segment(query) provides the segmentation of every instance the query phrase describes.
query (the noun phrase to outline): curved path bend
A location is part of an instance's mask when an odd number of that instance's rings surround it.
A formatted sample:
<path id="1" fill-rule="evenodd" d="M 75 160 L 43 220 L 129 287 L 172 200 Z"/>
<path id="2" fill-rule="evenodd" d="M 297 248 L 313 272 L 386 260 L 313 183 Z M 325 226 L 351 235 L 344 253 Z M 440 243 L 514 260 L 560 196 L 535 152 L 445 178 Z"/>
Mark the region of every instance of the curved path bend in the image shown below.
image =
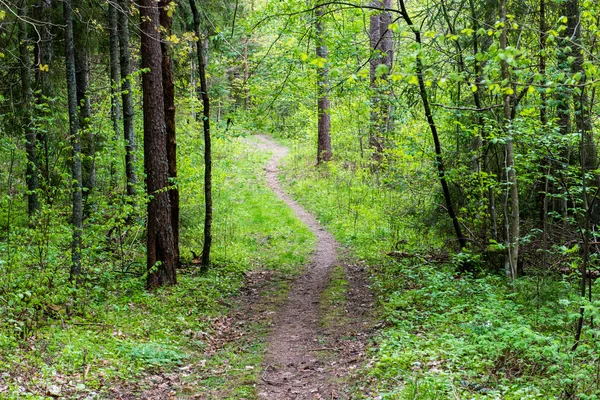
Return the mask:
<path id="1" fill-rule="evenodd" d="M 266 168 L 267 183 L 282 201 L 283 200 L 310 229 L 315 234 L 317 241 L 316 250 L 304 273 L 294 282 L 287 300 L 274 317 L 272 331 L 268 340 L 268 348 L 264 363 L 264 370 L 258 390 L 259 399 L 280 400 L 329 399 L 338 398 L 337 391 L 331 381 L 328 365 L 319 359 L 319 352 L 325 349 L 319 343 L 319 302 L 321 294 L 327 285 L 330 271 L 337 262 L 337 251 L 338 245 L 330 233 L 325 230 L 313 216 L 305 210 L 282 189 L 278 181 L 278 167 L 281 159 L 287 155 L 289 149 L 278 144 L 266 135 L 259 135 L 259 149 L 272 151 L 273 156 Z"/>

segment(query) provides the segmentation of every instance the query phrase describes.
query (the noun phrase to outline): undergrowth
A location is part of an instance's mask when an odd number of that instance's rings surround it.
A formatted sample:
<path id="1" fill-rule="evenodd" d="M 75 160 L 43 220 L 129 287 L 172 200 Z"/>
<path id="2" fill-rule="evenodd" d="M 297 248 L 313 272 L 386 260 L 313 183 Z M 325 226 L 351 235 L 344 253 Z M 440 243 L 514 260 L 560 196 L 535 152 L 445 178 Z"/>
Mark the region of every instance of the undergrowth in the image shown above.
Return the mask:
<path id="1" fill-rule="evenodd" d="M 429 257 L 456 251 L 444 238 L 447 217 L 434 208 L 436 175 L 411 176 L 410 171 L 400 175 L 385 169 L 374 169 L 368 155 L 362 157 L 341 138 L 333 141 L 346 160 L 349 154 L 357 161 L 351 163 L 334 160 L 326 165 L 315 167 L 314 140 L 309 134 L 308 139 L 286 140 L 292 149 L 284 168 L 284 184 L 299 202 L 313 212 L 355 256 L 368 261 L 372 287 L 384 312 L 386 325 L 377 336 L 370 361 L 365 369 L 365 381 L 378 399 L 430 399 L 453 398 L 488 399 L 564 398 L 595 399 L 600 397 L 600 344 L 597 339 L 598 332 L 593 325 L 586 324 L 583 340 L 575 352 L 571 351 L 573 332 L 581 300 L 577 295 L 576 284 L 567 278 L 533 271 L 511 283 L 479 259 L 480 269 L 476 275 L 458 274 L 456 266 L 468 253 L 452 258 Z M 585 303 L 587 315 L 597 315 L 598 302 Z M 420 182 L 416 191 L 401 181 L 414 179 Z M 396 155 L 402 154 L 402 149 L 395 149 Z M 413 212 L 416 203 L 421 212 Z"/>
<path id="2" fill-rule="evenodd" d="M 45 257 L 43 264 L 22 263 L 13 256 L 0 279 L 4 290 L 0 295 L 0 392 L 4 398 L 44 398 L 48 395 L 67 396 L 106 395 L 112 387 L 122 387 L 135 393 L 145 387 L 141 377 L 175 371 L 191 384 L 186 390 L 190 393 L 227 390 L 231 398 L 252 397 L 264 348 L 266 329 L 259 321 L 243 328 L 251 338 L 235 338 L 229 343 L 215 345 L 219 331 L 229 329 L 227 316 L 235 305 L 233 296 L 238 293 L 250 271 L 267 270 L 279 283 L 274 286 L 285 292 L 286 280 L 296 274 L 314 245 L 314 236 L 266 186 L 263 169 L 269 155 L 257 151 L 244 139 L 220 138 L 214 142 L 214 200 L 213 263 L 207 273 L 201 273 L 193 263 L 192 252 L 200 253 L 203 221 L 202 158 L 198 140 L 185 135 L 179 145 L 181 175 L 186 178 L 180 180 L 182 229 L 181 234 L 182 259 L 189 266 L 179 271 L 178 285 L 149 292 L 145 290 L 143 237 L 129 235 L 123 252 L 104 249 L 102 258 L 84 258 L 87 279 L 78 288 L 68 283 L 68 248 L 69 232 L 56 219 L 49 224 L 50 237 L 39 246 Z M 25 257 L 36 252 L 35 241 L 24 235 L 10 243 L 2 242 L 3 247 L 10 246 Z M 96 238 L 106 237 L 111 226 L 103 225 L 86 234 Z M 143 231 L 143 221 L 129 222 L 128 232 Z M 101 241 L 104 246 L 115 246 L 109 241 Z M 84 254 L 96 253 L 86 247 Z M 83 244 L 93 246 L 91 239 Z"/>

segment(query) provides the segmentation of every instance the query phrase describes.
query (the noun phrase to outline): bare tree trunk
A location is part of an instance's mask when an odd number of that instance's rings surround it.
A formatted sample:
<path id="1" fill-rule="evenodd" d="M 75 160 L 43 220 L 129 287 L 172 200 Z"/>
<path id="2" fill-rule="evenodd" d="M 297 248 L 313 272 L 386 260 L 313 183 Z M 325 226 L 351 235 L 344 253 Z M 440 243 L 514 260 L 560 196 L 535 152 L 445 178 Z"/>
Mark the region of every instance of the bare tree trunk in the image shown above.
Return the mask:
<path id="1" fill-rule="evenodd" d="M 249 74 L 248 61 L 248 38 L 244 36 L 243 43 L 243 59 L 244 93 L 244 110 L 249 110 L 250 96 L 248 85 Z"/>
<path id="2" fill-rule="evenodd" d="M 507 230 L 508 265 L 507 274 L 514 280 L 517 276 L 517 267 L 519 255 L 520 225 L 519 198 L 514 159 L 514 155 L 513 140 L 511 130 L 511 107 L 512 97 L 509 91 L 505 89 L 505 93 L 503 97 L 504 122 L 504 128 L 507 133 L 507 137 L 505 146 L 507 178 L 511 201 L 511 214 L 509 218 L 509 226 Z M 507 12 L 506 7 L 506 0 L 500 0 L 500 20 L 504 22 L 504 26 L 501 33 L 500 40 L 501 51 L 505 51 L 507 47 L 507 42 L 508 22 L 506 16 Z M 509 67 L 507 62 L 504 58 L 501 62 L 502 80 L 507 83 L 507 87 L 510 87 L 510 76 Z"/>
<path id="3" fill-rule="evenodd" d="M 120 125 L 121 113 L 120 104 L 118 96 L 120 76 L 119 59 L 118 17 L 117 16 L 118 12 L 116 4 L 110 3 L 108 5 L 109 46 L 111 97 L 111 118 L 113 126 L 114 139 L 116 143 L 120 136 Z M 114 160 L 111 157 L 110 167 L 111 185 L 114 185 L 116 177 L 116 168 Z"/>
<path id="4" fill-rule="evenodd" d="M 20 62 L 20 68 L 22 92 L 22 107 L 23 127 L 25 135 L 25 144 L 27 156 L 26 177 L 28 204 L 28 212 L 30 217 L 34 215 L 40 208 L 38 197 L 39 180 L 38 179 L 39 170 L 36 145 L 36 133 L 32 126 L 31 110 L 33 94 L 31 86 L 31 61 L 28 47 L 29 43 L 27 28 L 27 23 L 24 21 L 27 16 L 27 3 L 24 1 L 19 11 L 20 18 L 19 21 L 19 40 Z"/>
<path id="5" fill-rule="evenodd" d="M 161 45 L 162 55 L 162 69 L 164 100 L 165 120 L 167 139 L 167 152 L 169 183 L 170 185 L 169 194 L 171 205 L 171 220 L 173 232 L 176 265 L 179 265 L 180 254 L 179 247 L 179 194 L 177 182 L 177 157 L 176 126 L 175 90 L 173 70 L 173 63 L 170 54 L 170 49 L 166 37 L 170 35 L 172 31 L 172 19 L 169 15 L 170 0 L 161 0 L 159 3 L 160 17 L 160 23 L 163 30 Z"/>
<path id="6" fill-rule="evenodd" d="M 391 71 L 393 62 L 393 36 L 392 32 L 389 28 L 392 22 L 392 17 L 391 12 L 385 10 L 391 10 L 393 6 L 393 0 L 383 0 L 384 11 L 380 14 L 380 26 L 379 30 L 380 36 L 380 46 L 382 54 L 381 64 L 386 66 L 387 72 L 381 75 L 380 101 L 381 128 L 383 132 L 385 142 L 385 137 L 393 128 L 391 92 L 389 87 L 388 76 Z"/>
<path id="7" fill-rule="evenodd" d="M 75 57 L 75 50 L 73 32 L 73 5 L 71 0 L 63 0 L 63 13 L 65 28 L 65 53 L 66 75 L 68 98 L 68 109 L 72 150 L 72 180 L 73 184 L 72 205 L 72 220 L 73 234 L 71 250 L 72 252 L 72 263 L 70 273 L 70 279 L 75 281 L 81 273 L 81 258 L 82 236 L 83 210 L 82 185 L 82 172 L 81 153 L 80 130 L 79 117 L 77 103 L 77 91 Z"/>
<path id="8" fill-rule="evenodd" d="M 91 104 L 89 96 L 90 70 L 88 41 L 89 33 L 86 23 L 82 18 L 81 14 L 77 15 L 74 14 L 73 22 L 74 34 L 75 58 L 77 93 L 77 101 L 79 109 L 79 122 L 81 131 L 83 187 L 84 188 L 83 197 L 85 209 L 84 214 L 86 213 L 89 197 L 96 184 L 95 159 L 95 139 L 89 123 L 91 118 Z M 79 13 L 84 9 L 83 0 L 73 0 L 73 10 Z"/>
<path id="9" fill-rule="evenodd" d="M 574 96 L 575 125 L 581 136 L 581 146 L 580 150 L 581 166 L 586 173 L 595 170 L 598 164 L 598 156 L 592 126 L 592 122 L 587 87 L 583 86 Z M 568 0 L 565 4 L 565 14 L 568 18 L 567 27 L 567 31 L 570 35 L 570 43 L 568 43 L 571 57 L 575 60 L 571 64 L 571 73 L 574 75 L 578 73 L 582 76 L 580 83 L 584 84 L 586 81 L 586 73 L 583 66 L 584 62 L 583 54 L 580 47 L 581 37 L 581 26 L 579 0 Z"/>
<path id="10" fill-rule="evenodd" d="M 115 4 L 109 3 L 108 8 L 109 38 L 110 78 L 111 76 L 111 119 L 113 123 L 113 130 L 116 138 L 120 138 L 120 123 L 121 113 L 119 101 L 117 94 L 120 80 L 119 51 L 118 16 L 117 18 L 118 11 Z"/>
<path id="11" fill-rule="evenodd" d="M 369 133 L 369 144 L 375 151 L 374 156 L 375 160 L 380 160 L 383 152 L 383 139 L 381 136 L 381 117 L 379 111 L 379 104 L 381 100 L 379 94 L 376 72 L 378 66 L 381 62 L 381 38 L 380 34 L 381 24 L 381 14 L 375 14 L 370 17 L 370 27 L 369 31 L 371 56 L 370 61 L 370 78 L 371 100 L 370 126 Z M 370 6 L 377 7 L 383 6 L 380 0 L 373 0 Z"/>
<path id="12" fill-rule="evenodd" d="M 448 184 L 446 180 L 446 173 L 442 155 L 441 146 L 437 129 L 430 106 L 426 87 L 423 76 L 423 66 L 422 57 L 419 52 L 416 58 L 415 71 L 418 79 L 420 94 L 422 101 L 424 110 L 432 136 L 434 143 L 436 157 L 435 158 L 438 171 L 438 175 L 445 200 L 448 214 L 452 221 L 456 236 L 461 249 L 467 248 L 467 240 L 463 233 L 456 214 L 454 210 L 454 206 L 452 201 Z M 414 26 L 405 6 L 404 0 L 399 0 L 401 9 L 401 14 L 408 26 L 412 28 L 415 39 L 419 46 L 422 46 L 421 34 L 418 27 Z M 461 267 L 468 270 L 469 265 Z"/>
<path id="13" fill-rule="evenodd" d="M 200 17 L 195 0 L 189 0 L 194 22 L 194 28 L 195 32 L 198 37 L 197 46 L 198 67 L 200 77 L 201 93 L 201 97 L 203 105 L 203 125 L 205 148 L 204 147 L 205 174 L 204 178 L 205 182 L 205 207 L 204 238 L 203 249 L 201 259 L 202 270 L 207 270 L 210 262 L 210 255 L 212 240 L 212 161 L 211 147 L 210 126 L 210 103 L 207 90 L 206 75 L 206 60 L 204 54 L 204 45 L 201 34 L 200 27 Z"/>
<path id="14" fill-rule="evenodd" d="M 328 69 L 327 63 L 328 61 L 328 49 L 325 43 L 323 22 L 322 19 L 324 12 L 324 6 L 321 6 L 316 9 L 315 32 L 316 30 L 316 56 L 325 60 L 322 68 L 318 68 L 317 79 L 318 105 L 318 134 L 317 157 L 317 164 L 324 162 L 330 161 L 332 156 L 330 129 L 331 124 L 330 119 L 330 101 L 328 97 L 329 88 Z"/>
<path id="15" fill-rule="evenodd" d="M 134 123 L 134 112 L 132 92 L 132 86 L 130 76 L 131 70 L 130 61 L 131 57 L 130 53 L 129 26 L 129 21 L 128 16 L 129 4 L 129 0 L 118 0 L 123 12 L 118 13 L 118 19 L 120 54 L 121 85 L 123 109 L 123 131 L 125 143 L 125 161 L 126 183 L 126 192 L 128 196 L 134 196 L 136 192 L 135 187 L 137 180 L 135 169 L 135 153 L 136 149 Z"/>
<path id="16" fill-rule="evenodd" d="M 544 190 L 541 194 L 542 199 L 541 204 L 541 217 L 542 233 L 543 237 L 542 242 L 542 268 L 545 269 L 547 262 L 546 262 L 548 246 L 548 193 L 550 185 L 549 176 L 551 170 L 549 166 L 544 168 Z M 539 23 L 540 35 L 539 37 L 540 43 L 539 71 L 545 82 L 546 70 L 546 58 L 545 54 L 547 37 L 546 14 L 546 0 L 540 0 L 539 10 L 540 14 L 540 19 Z M 543 130 L 546 128 L 548 122 L 547 111 L 547 96 L 545 91 L 541 91 L 540 121 Z M 545 161 L 550 164 L 550 159 Z"/>
<path id="17" fill-rule="evenodd" d="M 142 68 L 149 70 L 142 75 L 143 99 L 144 138 L 144 161 L 146 173 L 147 192 L 149 197 L 148 210 L 147 237 L 147 287 L 151 288 L 176 283 L 176 265 L 173 233 L 171 219 L 171 208 L 168 190 L 168 175 L 167 142 L 165 124 L 164 94 L 162 80 L 162 54 L 160 42 L 158 4 L 153 0 L 140 0 Z"/>
<path id="18" fill-rule="evenodd" d="M 50 29 L 50 25 L 52 5 L 52 0 L 40 0 L 38 5 L 34 9 L 34 17 L 44 24 L 37 28 L 39 32 L 39 40 L 35 41 L 34 47 L 36 68 L 35 75 L 36 104 L 44 104 L 51 96 L 51 87 L 50 80 L 48 76 L 52 57 L 52 37 Z M 52 204 L 51 196 L 48 195 L 48 189 L 50 185 L 49 156 L 48 140 L 47 135 L 43 132 L 39 132 L 36 136 L 42 155 L 41 160 L 38 162 L 39 172 L 42 179 L 42 187 L 46 196 L 46 200 L 48 204 Z"/>

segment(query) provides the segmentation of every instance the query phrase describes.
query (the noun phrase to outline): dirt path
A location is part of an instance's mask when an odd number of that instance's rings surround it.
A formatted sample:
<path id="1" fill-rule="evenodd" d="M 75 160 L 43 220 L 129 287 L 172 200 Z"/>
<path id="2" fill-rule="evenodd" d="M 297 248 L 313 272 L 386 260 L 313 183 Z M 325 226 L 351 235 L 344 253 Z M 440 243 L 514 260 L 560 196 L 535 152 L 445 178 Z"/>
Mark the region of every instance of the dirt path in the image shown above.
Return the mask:
<path id="1" fill-rule="evenodd" d="M 273 190 L 297 215 L 311 230 L 316 235 L 317 241 L 316 251 L 305 273 L 295 281 L 287 300 L 275 316 L 264 365 L 264 371 L 258 392 L 261 399 L 325 399 L 338 398 L 336 389 L 328 378 L 327 367 L 318 353 L 323 350 L 323 345 L 319 343 L 319 303 L 320 297 L 327 284 L 330 271 L 337 262 L 337 253 L 338 245 L 330 233 L 324 230 L 315 218 L 307 212 L 282 190 L 277 178 L 279 161 L 289 152 L 287 148 L 279 145 L 266 136 L 260 135 L 260 148 L 272 151 L 273 156 L 266 169 L 267 183 Z"/>

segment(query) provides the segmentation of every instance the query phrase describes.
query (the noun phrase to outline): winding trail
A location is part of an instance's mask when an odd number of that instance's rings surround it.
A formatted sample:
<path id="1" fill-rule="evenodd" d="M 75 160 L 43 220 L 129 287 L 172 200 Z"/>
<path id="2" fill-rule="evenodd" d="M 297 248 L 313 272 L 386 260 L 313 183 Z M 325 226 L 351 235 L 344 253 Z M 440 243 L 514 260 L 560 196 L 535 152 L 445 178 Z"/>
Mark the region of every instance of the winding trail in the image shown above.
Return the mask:
<path id="1" fill-rule="evenodd" d="M 259 134 L 259 149 L 272 151 L 273 156 L 266 168 L 267 183 L 280 199 L 284 201 L 311 230 L 317 238 L 316 251 L 305 272 L 293 284 L 287 300 L 274 317 L 273 328 L 269 338 L 268 348 L 264 363 L 264 372 L 258 390 L 259 398 L 276 400 L 297 399 L 327 399 L 338 398 L 336 388 L 331 380 L 329 368 L 318 356 L 323 349 L 319 342 L 319 302 L 321 294 L 327 285 L 330 271 L 337 262 L 337 254 L 338 244 L 310 213 L 306 211 L 282 189 L 277 179 L 279 162 L 288 152 L 287 148 L 276 143 L 267 136 Z"/>

